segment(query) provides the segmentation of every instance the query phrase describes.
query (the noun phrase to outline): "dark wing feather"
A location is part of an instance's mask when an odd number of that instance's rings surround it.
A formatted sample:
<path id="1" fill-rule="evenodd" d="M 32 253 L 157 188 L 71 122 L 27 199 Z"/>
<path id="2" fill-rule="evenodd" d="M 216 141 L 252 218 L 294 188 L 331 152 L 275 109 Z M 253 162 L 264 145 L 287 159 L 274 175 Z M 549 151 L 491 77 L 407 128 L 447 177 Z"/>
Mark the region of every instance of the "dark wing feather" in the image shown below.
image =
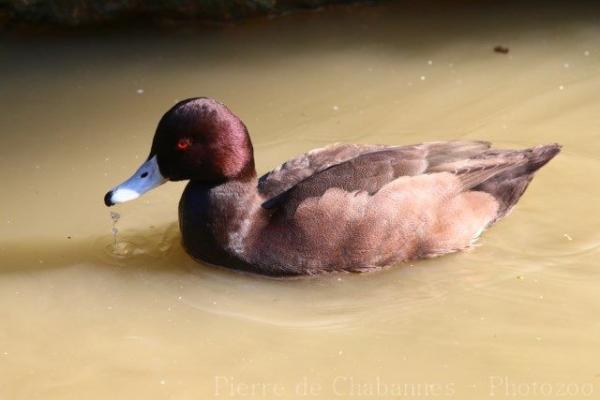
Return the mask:
<path id="1" fill-rule="evenodd" d="M 490 147 L 490 143 L 481 141 L 449 141 L 445 142 L 432 142 L 415 145 L 405 146 L 374 145 L 368 144 L 336 144 L 312 150 L 286 162 L 272 171 L 259 178 L 258 191 L 267 199 L 277 196 L 306 179 L 328 168 L 345 162 L 365 154 L 383 150 L 393 150 L 400 149 L 403 156 L 412 159 L 426 157 L 429 165 L 434 166 L 443 163 L 470 157 L 480 153 Z"/>
<path id="2" fill-rule="evenodd" d="M 298 204 L 307 198 L 320 196 L 329 189 L 335 187 L 349 192 L 358 191 L 365 191 L 372 194 L 378 191 L 381 187 L 400 176 L 406 175 L 413 176 L 424 172 L 428 165 L 422 157 L 407 158 L 403 156 L 403 149 L 387 149 L 364 154 L 340 164 L 334 165 L 306 178 L 289 189 L 263 203 L 264 208 L 274 208 L 284 203 L 287 209 L 295 210 Z M 412 152 L 408 152 L 408 156 L 413 156 Z"/>
<path id="3" fill-rule="evenodd" d="M 467 158 L 451 160 L 443 162 L 429 168 L 427 172 L 431 173 L 438 172 L 450 172 L 458 176 L 465 191 L 471 189 L 498 176 L 502 176 L 505 180 L 533 173 L 551 159 L 560 149 L 560 145 L 544 145 L 527 149 L 519 150 L 489 149 L 485 151 Z"/>
<path id="4" fill-rule="evenodd" d="M 293 212 L 304 199 L 322 195 L 327 189 L 335 187 L 349 191 L 366 191 L 371 194 L 376 192 L 384 185 L 401 176 L 412 176 L 428 172 L 430 169 L 478 155 L 489 148 L 489 143 L 470 141 L 454 141 L 450 142 L 436 142 L 407 146 L 353 145 L 336 145 L 312 151 L 287 162 L 280 167 L 260 178 L 258 190 L 266 199 L 262 207 L 270 209 L 285 205 L 286 210 Z"/>
<path id="5" fill-rule="evenodd" d="M 272 198 L 284 192 L 305 179 L 327 168 L 347 161 L 367 153 L 387 148 L 393 146 L 360 144 L 341 144 L 337 143 L 323 148 L 314 149 L 286 162 L 280 166 L 264 175 L 259 179 L 258 188 L 259 192 L 266 198 Z"/>
<path id="6" fill-rule="evenodd" d="M 521 150 L 511 150 L 491 149 L 471 158 L 440 164 L 429 172 L 446 171 L 455 173 L 461 182 L 464 190 L 471 190 L 481 191 L 491 194 L 497 201 L 499 205 L 497 218 L 504 216 L 516 203 L 527 187 L 535 172 L 560 152 L 561 146 L 557 144 L 549 144 Z"/>

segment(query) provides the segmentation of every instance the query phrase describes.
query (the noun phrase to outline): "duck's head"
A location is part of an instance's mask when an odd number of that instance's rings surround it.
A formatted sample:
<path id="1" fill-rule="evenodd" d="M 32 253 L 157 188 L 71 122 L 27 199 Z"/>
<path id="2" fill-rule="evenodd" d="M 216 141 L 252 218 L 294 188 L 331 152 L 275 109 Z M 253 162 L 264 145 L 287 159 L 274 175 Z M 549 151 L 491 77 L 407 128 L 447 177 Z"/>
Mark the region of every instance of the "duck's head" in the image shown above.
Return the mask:
<path id="1" fill-rule="evenodd" d="M 246 128 L 242 121 L 220 102 L 209 98 L 193 98 L 179 102 L 163 115 L 157 127 L 150 153 L 147 159 L 129 179 L 116 186 L 105 195 L 104 201 L 107 206 L 132 200 L 169 180 L 176 181 L 189 179 L 210 184 L 217 184 L 233 179 L 245 179 L 255 175 L 252 145 Z"/>

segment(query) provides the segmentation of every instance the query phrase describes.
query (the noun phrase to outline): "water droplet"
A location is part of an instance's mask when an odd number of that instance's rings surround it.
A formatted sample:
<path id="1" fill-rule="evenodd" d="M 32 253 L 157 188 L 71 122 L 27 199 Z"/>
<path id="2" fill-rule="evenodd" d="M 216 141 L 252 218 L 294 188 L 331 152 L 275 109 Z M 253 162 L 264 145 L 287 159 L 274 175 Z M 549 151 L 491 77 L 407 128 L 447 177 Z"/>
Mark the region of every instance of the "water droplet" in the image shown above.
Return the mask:
<path id="1" fill-rule="evenodd" d="M 111 211 L 110 214 L 113 223 L 112 224 L 113 245 L 113 251 L 117 253 L 117 238 L 118 230 L 116 227 L 116 225 L 120 218 L 120 214 L 116 212 Z"/>

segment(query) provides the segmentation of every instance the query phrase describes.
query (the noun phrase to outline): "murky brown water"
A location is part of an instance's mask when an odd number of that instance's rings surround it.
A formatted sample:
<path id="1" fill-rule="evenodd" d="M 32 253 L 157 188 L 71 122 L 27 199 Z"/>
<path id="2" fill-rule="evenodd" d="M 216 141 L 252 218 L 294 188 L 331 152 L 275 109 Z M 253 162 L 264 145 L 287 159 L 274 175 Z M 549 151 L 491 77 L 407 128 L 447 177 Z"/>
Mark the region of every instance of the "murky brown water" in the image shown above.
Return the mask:
<path id="1" fill-rule="evenodd" d="M 159 32 L 128 31 L 105 34 L 27 38 L 6 35 L 0 41 L 0 176 L 2 184 L 0 215 L 0 399 L 116 399 L 297 398 L 454 398 L 598 398 L 600 394 L 600 264 L 599 200 L 600 196 L 600 23 L 597 10 L 580 5 L 562 9 L 551 6 L 516 8 L 462 6 L 445 10 L 435 6 L 352 8 L 247 23 L 237 27 Z M 136 201 L 118 207 L 119 255 L 113 253 L 112 220 L 101 199 L 107 189 L 129 175 L 146 156 L 157 120 L 176 100 L 199 94 L 221 99 L 246 121 L 254 141 L 259 170 L 263 172 L 294 155 L 329 142 L 409 143 L 456 138 L 484 139 L 515 147 L 558 141 L 565 146 L 564 152 L 542 170 L 512 215 L 486 233 L 475 250 L 368 275 L 338 275 L 306 280 L 278 281 L 217 270 L 194 263 L 182 250 L 175 219 L 182 184 L 168 184 Z M 491 51 L 498 43 L 511 48 L 507 56 Z"/>

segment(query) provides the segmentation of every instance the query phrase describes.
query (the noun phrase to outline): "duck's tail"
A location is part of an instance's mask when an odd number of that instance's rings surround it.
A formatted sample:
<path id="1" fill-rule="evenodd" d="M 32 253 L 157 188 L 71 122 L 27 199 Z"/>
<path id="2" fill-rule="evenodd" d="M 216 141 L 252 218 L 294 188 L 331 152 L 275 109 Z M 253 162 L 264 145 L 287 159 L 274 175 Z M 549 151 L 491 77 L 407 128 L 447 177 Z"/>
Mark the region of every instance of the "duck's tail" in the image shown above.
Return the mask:
<path id="1" fill-rule="evenodd" d="M 472 187 L 472 190 L 482 191 L 491 194 L 499 202 L 499 208 L 496 220 L 500 219 L 510 212 L 525 191 L 534 176 L 535 172 L 547 163 L 561 151 L 561 145 L 555 144 L 544 145 L 522 150 L 490 150 L 482 155 L 485 157 L 505 159 L 508 161 L 505 167 L 498 173 Z"/>

